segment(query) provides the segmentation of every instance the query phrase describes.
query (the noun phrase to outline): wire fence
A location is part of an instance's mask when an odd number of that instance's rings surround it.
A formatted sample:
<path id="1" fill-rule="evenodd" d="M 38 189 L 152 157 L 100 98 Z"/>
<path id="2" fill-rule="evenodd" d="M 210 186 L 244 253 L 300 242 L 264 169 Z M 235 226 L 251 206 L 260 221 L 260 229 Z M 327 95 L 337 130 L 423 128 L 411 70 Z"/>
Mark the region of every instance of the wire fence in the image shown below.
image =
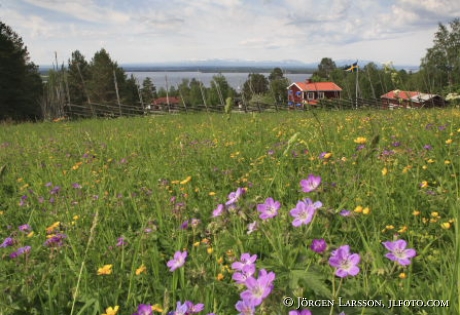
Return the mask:
<path id="1" fill-rule="evenodd" d="M 101 104 L 91 103 L 82 105 L 68 104 L 64 106 L 64 116 L 70 118 L 110 117 L 131 116 L 158 115 L 173 115 L 189 113 L 207 112 L 212 113 L 225 113 L 225 105 L 199 105 L 191 106 L 174 104 L 166 105 L 141 107 L 140 105 L 136 106 L 112 104 Z M 368 99 L 358 98 L 356 99 L 325 99 L 321 100 L 315 105 L 306 104 L 291 106 L 284 104 L 267 104 L 259 103 L 241 104 L 232 108 L 232 113 L 276 112 L 285 111 L 329 110 L 352 110 L 373 109 L 377 110 L 388 109 L 388 107 L 383 105 L 381 99 Z"/>

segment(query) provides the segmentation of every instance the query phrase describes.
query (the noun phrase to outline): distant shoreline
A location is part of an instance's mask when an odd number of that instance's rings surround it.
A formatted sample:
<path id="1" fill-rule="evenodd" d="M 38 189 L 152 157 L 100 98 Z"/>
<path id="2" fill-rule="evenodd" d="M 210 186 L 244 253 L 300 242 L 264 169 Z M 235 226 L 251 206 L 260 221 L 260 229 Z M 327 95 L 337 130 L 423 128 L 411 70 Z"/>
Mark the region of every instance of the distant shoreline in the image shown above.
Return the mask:
<path id="1" fill-rule="evenodd" d="M 125 66 L 121 65 L 120 67 L 126 72 L 189 72 L 212 73 L 271 73 L 275 67 L 260 67 L 243 66 L 239 67 L 199 66 Z M 309 67 L 287 68 L 279 67 L 287 74 L 301 74 L 305 73 L 312 74 L 318 69 L 307 68 Z M 42 74 L 47 74 L 49 70 L 54 68 L 51 66 L 40 66 L 38 71 Z"/>

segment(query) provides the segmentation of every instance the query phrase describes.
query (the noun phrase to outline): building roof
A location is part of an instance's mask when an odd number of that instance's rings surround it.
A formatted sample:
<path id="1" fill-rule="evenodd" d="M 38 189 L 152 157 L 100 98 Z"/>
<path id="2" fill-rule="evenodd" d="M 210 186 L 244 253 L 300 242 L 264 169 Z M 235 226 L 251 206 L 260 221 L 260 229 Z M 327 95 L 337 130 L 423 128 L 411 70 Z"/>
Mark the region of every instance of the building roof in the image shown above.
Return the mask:
<path id="1" fill-rule="evenodd" d="M 435 94 L 432 94 L 422 93 L 418 91 L 409 91 L 393 90 L 381 96 L 381 98 L 392 99 L 399 99 L 418 103 L 419 102 L 424 102 L 439 96 Z"/>
<path id="2" fill-rule="evenodd" d="M 305 82 L 295 82 L 291 84 L 288 88 L 288 89 L 295 85 L 302 91 L 308 92 L 309 91 L 342 91 L 342 90 L 338 85 L 333 82 L 314 82 L 309 81 Z"/>
<path id="3" fill-rule="evenodd" d="M 168 97 L 161 97 L 154 100 L 152 102 L 153 105 L 157 105 L 168 104 L 168 100 L 169 102 L 169 104 L 179 104 L 181 100 L 179 97 L 175 97 L 172 96 Z"/>

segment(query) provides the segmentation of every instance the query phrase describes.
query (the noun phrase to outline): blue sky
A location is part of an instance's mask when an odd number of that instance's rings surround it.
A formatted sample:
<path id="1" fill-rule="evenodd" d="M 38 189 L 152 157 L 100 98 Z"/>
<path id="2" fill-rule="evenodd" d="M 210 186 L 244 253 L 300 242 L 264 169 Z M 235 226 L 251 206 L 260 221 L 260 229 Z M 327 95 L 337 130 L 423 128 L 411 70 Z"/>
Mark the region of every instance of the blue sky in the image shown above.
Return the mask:
<path id="1" fill-rule="evenodd" d="M 440 22 L 446 25 L 456 17 L 460 17 L 460 0 L 186 0 L 72 0 L 0 0 L 0 19 L 21 36 L 29 51 L 32 62 L 41 65 L 53 64 L 55 51 L 60 62 L 67 61 L 72 51 L 79 50 L 89 62 L 96 51 L 104 47 L 118 64 L 137 63 L 191 61 L 214 59 L 267 61 L 296 60 L 308 63 L 318 62 L 325 56 L 334 60 L 351 59 L 370 60 L 380 63 L 391 61 L 395 64 L 419 65 L 428 48 L 432 46 L 434 35 Z"/>

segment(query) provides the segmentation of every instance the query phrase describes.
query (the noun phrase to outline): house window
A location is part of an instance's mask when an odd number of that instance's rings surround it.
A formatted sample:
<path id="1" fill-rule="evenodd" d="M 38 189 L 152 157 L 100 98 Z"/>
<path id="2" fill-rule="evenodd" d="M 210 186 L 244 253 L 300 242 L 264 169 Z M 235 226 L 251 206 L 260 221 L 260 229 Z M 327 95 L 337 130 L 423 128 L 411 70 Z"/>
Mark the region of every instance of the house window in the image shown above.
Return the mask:
<path id="1" fill-rule="evenodd" d="M 323 99 L 325 96 L 324 92 L 318 92 L 318 99 Z"/>
<path id="2" fill-rule="evenodd" d="M 314 94 L 314 92 L 308 92 L 307 95 L 307 99 L 310 100 L 314 100 L 315 99 Z"/>

